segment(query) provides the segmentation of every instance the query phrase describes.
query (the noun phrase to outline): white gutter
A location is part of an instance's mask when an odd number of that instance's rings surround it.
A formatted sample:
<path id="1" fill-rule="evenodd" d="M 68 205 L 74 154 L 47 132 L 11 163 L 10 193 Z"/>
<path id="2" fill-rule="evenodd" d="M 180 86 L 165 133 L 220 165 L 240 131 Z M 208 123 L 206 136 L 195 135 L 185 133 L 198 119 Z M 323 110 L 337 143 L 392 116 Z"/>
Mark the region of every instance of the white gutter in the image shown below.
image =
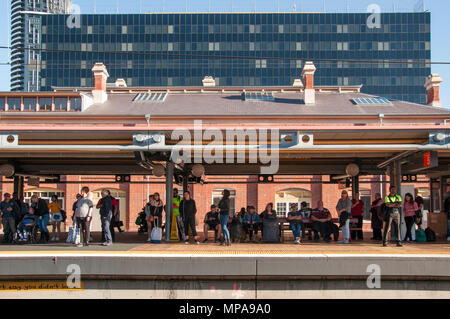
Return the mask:
<path id="1" fill-rule="evenodd" d="M 198 150 L 248 150 L 271 149 L 279 151 L 287 150 L 310 151 L 343 151 L 347 150 L 354 151 L 382 151 L 386 150 L 391 151 L 420 151 L 443 150 L 450 150 L 450 145 L 438 145 L 398 144 L 365 144 L 357 145 L 352 144 L 348 145 L 320 145 L 306 146 L 278 147 L 276 146 L 270 147 L 266 145 L 172 145 L 137 146 L 135 145 L 20 145 L 16 146 L 0 147 L 0 151 L 11 151 L 15 150 L 26 151 L 112 151 L 142 151 L 167 152 L 179 150 L 193 151 Z"/>

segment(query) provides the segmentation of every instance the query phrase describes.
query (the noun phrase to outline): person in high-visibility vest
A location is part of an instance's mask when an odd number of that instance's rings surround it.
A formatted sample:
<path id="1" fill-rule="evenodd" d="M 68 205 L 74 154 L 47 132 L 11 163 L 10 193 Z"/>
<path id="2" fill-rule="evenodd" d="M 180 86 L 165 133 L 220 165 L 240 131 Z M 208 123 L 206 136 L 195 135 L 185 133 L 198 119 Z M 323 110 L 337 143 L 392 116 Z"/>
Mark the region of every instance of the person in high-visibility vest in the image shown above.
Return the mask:
<path id="1" fill-rule="evenodd" d="M 172 222 L 171 231 L 171 240 L 179 240 L 172 237 L 178 237 L 176 236 L 172 236 L 172 234 L 177 234 L 177 231 L 180 236 L 179 238 L 185 241 L 184 226 L 182 216 L 180 216 L 180 214 L 179 209 L 182 198 L 178 194 L 178 189 L 174 187 L 173 192 L 173 214 L 171 218 L 172 221 L 176 220 L 176 223 Z"/>

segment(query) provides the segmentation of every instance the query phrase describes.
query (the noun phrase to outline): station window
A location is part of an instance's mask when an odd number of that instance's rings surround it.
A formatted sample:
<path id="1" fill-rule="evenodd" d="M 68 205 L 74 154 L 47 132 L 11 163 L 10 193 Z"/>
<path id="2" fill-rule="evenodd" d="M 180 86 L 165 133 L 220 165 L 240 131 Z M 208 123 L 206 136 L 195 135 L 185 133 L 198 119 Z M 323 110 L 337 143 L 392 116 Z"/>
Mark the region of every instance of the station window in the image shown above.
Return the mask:
<path id="1" fill-rule="evenodd" d="M 55 110 L 60 111 L 67 111 L 67 98 L 55 98 Z"/>
<path id="2" fill-rule="evenodd" d="M 21 98 L 8 98 L 8 110 L 13 111 L 20 111 L 21 109 Z"/>
<path id="3" fill-rule="evenodd" d="M 0 100 L 0 111 L 5 111 L 5 106 L 6 104 L 5 97 L 1 97 Z"/>
<path id="4" fill-rule="evenodd" d="M 70 110 L 73 111 L 81 111 L 82 104 L 81 102 L 81 98 L 70 98 Z"/>
<path id="5" fill-rule="evenodd" d="M 52 109 L 52 98 L 39 98 L 39 110 L 42 111 L 51 111 Z"/>
<path id="6" fill-rule="evenodd" d="M 216 189 L 212 191 L 212 200 L 213 204 L 217 206 L 222 197 L 222 193 L 224 189 Z M 236 209 L 235 202 L 236 193 L 235 190 L 229 189 L 228 189 L 230 192 L 230 216 L 234 213 Z"/>
<path id="7" fill-rule="evenodd" d="M 36 98 L 24 98 L 24 110 L 27 111 L 36 111 Z"/>
<path id="8" fill-rule="evenodd" d="M 287 217 L 287 213 L 289 212 L 291 204 L 296 204 L 299 209 L 301 205 L 301 202 L 305 201 L 308 205 L 308 207 L 311 207 L 311 201 L 312 199 L 310 191 L 301 189 L 288 189 L 286 190 L 278 191 L 275 196 L 277 216 L 281 218 Z"/>

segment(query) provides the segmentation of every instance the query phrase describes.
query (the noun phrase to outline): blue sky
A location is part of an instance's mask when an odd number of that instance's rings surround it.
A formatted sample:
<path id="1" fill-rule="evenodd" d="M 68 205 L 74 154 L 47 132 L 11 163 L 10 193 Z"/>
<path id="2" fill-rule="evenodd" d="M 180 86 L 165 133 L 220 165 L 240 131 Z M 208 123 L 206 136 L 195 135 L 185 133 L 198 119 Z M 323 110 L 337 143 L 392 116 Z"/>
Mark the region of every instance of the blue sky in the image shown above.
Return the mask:
<path id="1" fill-rule="evenodd" d="M 73 0 L 73 3 L 79 5 L 82 13 L 94 13 L 94 2 L 98 13 L 115 13 L 117 9 L 117 2 L 120 13 L 155 12 L 186 12 L 186 3 L 189 12 L 206 12 L 210 10 L 216 12 L 232 11 L 247 12 L 253 12 L 255 0 L 95 0 Z M 432 61 L 450 61 L 450 41 L 448 32 L 448 14 L 450 10 L 450 0 L 425 0 L 425 7 L 432 12 Z M 379 5 L 383 12 L 392 12 L 395 6 L 396 11 L 412 11 L 420 0 L 325 0 L 325 11 L 330 12 L 346 12 L 348 7 L 350 12 L 366 12 L 366 8 L 371 4 L 375 3 Z M 291 11 L 296 3 L 297 11 L 316 12 L 323 12 L 323 1 L 317 0 L 256 0 L 257 11 L 266 12 Z M 450 107 L 450 65 L 432 65 L 432 72 L 440 74 L 444 81 L 441 88 L 441 99 L 444 107 Z M 0 46 L 9 46 L 9 6 L 10 0 L 0 0 Z M 0 91 L 9 91 L 9 66 L 1 64 L 9 61 L 8 50 L 0 48 Z"/>

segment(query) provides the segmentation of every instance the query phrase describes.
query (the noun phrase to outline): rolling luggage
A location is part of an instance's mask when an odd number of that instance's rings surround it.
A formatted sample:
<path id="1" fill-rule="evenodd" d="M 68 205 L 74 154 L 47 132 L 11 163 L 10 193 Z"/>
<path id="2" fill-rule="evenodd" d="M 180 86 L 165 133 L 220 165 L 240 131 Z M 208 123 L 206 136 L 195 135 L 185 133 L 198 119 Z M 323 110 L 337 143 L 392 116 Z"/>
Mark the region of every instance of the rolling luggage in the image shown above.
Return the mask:
<path id="1" fill-rule="evenodd" d="M 279 243 L 280 241 L 280 231 L 279 224 L 277 219 L 264 219 L 263 222 L 263 226 L 262 241 L 265 243 Z"/>
<path id="2" fill-rule="evenodd" d="M 161 243 L 162 235 L 162 228 L 158 226 L 158 218 L 155 218 L 154 222 L 154 227 L 152 227 L 151 234 L 151 242 L 154 243 Z"/>

